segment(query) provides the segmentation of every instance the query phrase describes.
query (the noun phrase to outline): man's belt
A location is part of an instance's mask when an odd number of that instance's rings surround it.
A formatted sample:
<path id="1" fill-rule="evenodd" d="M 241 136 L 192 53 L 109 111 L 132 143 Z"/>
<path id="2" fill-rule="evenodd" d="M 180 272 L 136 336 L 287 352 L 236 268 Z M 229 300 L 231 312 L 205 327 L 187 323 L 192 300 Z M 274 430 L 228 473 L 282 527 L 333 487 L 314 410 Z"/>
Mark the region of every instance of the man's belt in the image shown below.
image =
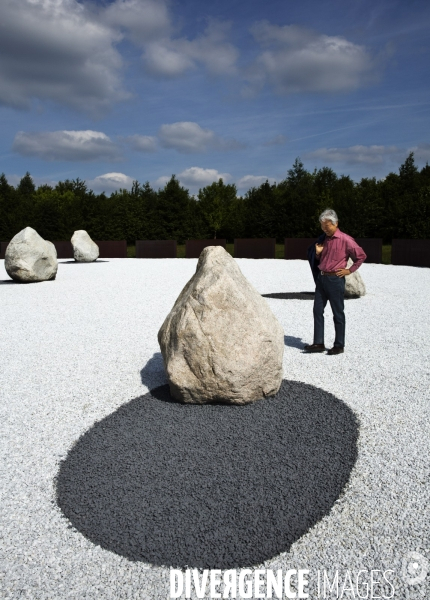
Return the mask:
<path id="1" fill-rule="evenodd" d="M 324 271 L 320 271 L 321 275 L 326 276 L 335 276 L 337 275 L 335 271 L 329 272 Z"/>

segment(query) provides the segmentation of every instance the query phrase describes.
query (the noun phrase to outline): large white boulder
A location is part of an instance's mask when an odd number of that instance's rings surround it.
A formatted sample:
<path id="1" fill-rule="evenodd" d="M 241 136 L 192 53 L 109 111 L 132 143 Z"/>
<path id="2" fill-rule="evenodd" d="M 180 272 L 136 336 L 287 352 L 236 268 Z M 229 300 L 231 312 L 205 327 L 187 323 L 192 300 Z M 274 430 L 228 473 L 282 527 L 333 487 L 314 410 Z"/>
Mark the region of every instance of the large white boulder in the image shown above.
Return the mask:
<path id="1" fill-rule="evenodd" d="M 363 280 L 359 272 L 355 270 L 355 272 L 345 277 L 345 289 L 344 296 L 354 298 L 364 296 L 366 293 L 366 288 Z M 349 257 L 346 268 L 348 269 L 353 263 L 352 259 Z"/>
<path id="2" fill-rule="evenodd" d="M 221 247 L 212 246 L 203 250 L 198 261 L 196 272 L 182 291 L 158 333 L 158 337 L 172 396 L 187 403 L 207 403 L 220 402 L 234 404 L 245 404 L 277 393 L 282 381 L 282 364 L 284 345 L 284 332 L 267 303 L 243 275 L 234 259 Z"/>
<path id="3" fill-rule="evenodd" d="M 73 247 L 74 257 L 75 261 L 80 262 L 92 262 L 96 260 L 99 256 L 99 248 L 97 244 L 92 240 L 88 233 L 84 230 L 79 230 L 74 232 L 71 241 Z"/>
<path id="4" fill-rule="evenodd" d="M 44 240 L 32 227 L 27 227 L 15 235 L 8 245 L 5 254 L 5 268 L 9 276 L 14 280 L 21 283 L 38 282 L 55 279 L 58 267 L 57 254 L 54 244 Z"/>

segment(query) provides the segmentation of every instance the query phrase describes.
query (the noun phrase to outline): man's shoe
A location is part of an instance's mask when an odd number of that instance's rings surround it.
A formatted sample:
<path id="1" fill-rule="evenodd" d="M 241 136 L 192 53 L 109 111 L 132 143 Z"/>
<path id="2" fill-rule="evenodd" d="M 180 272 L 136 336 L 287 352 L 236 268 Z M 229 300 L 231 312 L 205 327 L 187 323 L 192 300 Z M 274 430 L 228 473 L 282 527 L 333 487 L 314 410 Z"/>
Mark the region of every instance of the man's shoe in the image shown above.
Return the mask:
<path id="1" fill-rule="evenodd" d="M 313 353 L 324 352 L 326 349 L 324 344 L 312 344 L 310 345 L 305 345 L 304 347 L 304 351 L 308 353 Z"/>
<path id="2" fill-rule="evenodd" d="M 329 349 L 327 353 L 327 355 L 335 355 L 339 354 L 344 353 L 344 347 L 334 347 L 330 349 Z"/>

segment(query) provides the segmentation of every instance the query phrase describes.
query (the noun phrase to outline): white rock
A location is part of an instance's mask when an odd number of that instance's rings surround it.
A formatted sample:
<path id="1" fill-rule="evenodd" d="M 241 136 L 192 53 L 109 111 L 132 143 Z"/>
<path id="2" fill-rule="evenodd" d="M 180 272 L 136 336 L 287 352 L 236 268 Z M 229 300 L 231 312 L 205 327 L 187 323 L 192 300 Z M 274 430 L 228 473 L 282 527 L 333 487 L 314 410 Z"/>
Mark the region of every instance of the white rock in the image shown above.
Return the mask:
<path id="1" fill-rule="evenodd" d="M 79 230 L 74 232 L 71 241 L 73 248 L 75 261 L 80 262 L 92 262 L 96 260 L 99 256 L 99 248 L 97 244 L 92 240 L 88 233 L 84 230 Z"/>
<path id="2" fill-rule="evenodd" d="M 9 276 L 14 280 L 21 283 L 38 282 L 55 279 L 58 267 L 57 254 L 54 244 L 44 240 L 32 227 L 26 227 L 13 237 L 7 247 L 5 254 L 5 268 Z"/>
<path id="3" fill-rule="evenodd" d="M 366 295 L 366 288 L 363 280 L 361 276 L 357 270 L 355 272 L 345 277 L 345 291 L 344 293 L 345 297 L 360 297 Z M 352 259 L 349 257 L 346 268 L 349 268 L 353 263 Z"/>
<path id="4" fill-rule="evenodd" d="M 206 247 L 200 256 L 195 274 L 185 286 L 159 331 L 158 336 L 172 396 L 187 403 L 209 403 L 217 401 L 234 404 L 245 404 L 276 393 L 282 383 L 282 365 L 284 346 L 284 332 L 267 303 L 243 275 L 234 259 L 221 247 Z"/>

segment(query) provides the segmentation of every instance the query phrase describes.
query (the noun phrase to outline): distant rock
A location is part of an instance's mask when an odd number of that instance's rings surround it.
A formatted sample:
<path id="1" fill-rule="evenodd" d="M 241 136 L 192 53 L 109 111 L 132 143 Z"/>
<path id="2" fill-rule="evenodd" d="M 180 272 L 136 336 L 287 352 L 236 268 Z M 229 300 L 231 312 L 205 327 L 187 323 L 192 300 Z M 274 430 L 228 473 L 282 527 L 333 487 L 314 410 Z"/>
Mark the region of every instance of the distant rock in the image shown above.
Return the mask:
<path id="1" fill-rule="evenodd" d="M 96 260 L 99 256 L 99 248 L 97 244 L 92 240 L 88 233 L 84 230 L 79 230 L 74 232 L 71 241 L 73 248 L 75 261 L 80 262 L 92 262 Z"/>
<path id="2" fill-rule="evenodd" d="M 355 272 L 345 277 L 345 291 L 344 293 L 345 297 L 354 298 L 364 296 L 366 293 L 366 288 L 363 280 L 361 276 L 357 270 Z M 351 258 L 349 258 L 346 267 L 348 270 L 350 266 L 352 266 L 353 262 Z"/>
<path id="3" fill-rule="evenodd" d="M 54 244 L 43 239 L 32 227 L 27 227 L 15 235 L 8 245 L 5 254 L 5 268 L 9 276 L 14 280 L 18 282 L 25 283 L 46 281 L 55 279 L 58 267 L 57 254 Z"/>
<path id="4" fill-rule="evenodd" d="M 221 247 L 210 246 L 204 249 L 200 256 L 195 274 L 185 286 L 159 331 L 158 336 L 172 396 L 187 403 L 207 403 L 220 402 L 232 404 L 245 404 L 278 393 L 282 380 L 282 364 L 284 345 L 284 331 L 266 302 L 242 274 L 235 260 Z"/>

